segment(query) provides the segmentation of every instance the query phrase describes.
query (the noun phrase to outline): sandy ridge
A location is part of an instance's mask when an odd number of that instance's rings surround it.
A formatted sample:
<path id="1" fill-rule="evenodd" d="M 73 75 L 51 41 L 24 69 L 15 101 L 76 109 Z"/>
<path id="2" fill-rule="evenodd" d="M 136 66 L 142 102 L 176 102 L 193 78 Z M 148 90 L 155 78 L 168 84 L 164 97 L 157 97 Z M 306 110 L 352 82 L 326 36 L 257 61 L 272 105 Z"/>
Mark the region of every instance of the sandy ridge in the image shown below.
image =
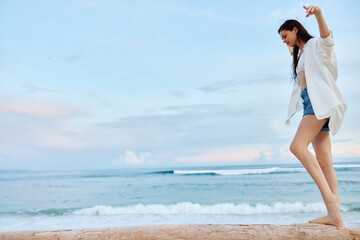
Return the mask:
<path id="1" fill-rule="evenodd" d="M 205 224 L 171 225 L 136 226 L 126 227 L 118 227 L 91 229 L 48 230 L 40 231 L 24 231 L 0 232 L 0 240 L 19 240 L 23 239 L 40 240 L 68 240 L 72 239 L 101 240 L 105 239 L 118 240 L 133 239 L 140 240 L 144 239 L 148 240 L 197 239 L 205 240 L 208 239 L 238 239 L 265 240 L 269 239 L 276 240 L 300 239 L 303 240 L 307 239 L 346 240 L 360 240 L 360 233 L 359 229 L 355 229 L 343 228 L 339 230 L 332 226 L 316 224 L 305 224 L 280 225 L 264 224 L 251 224 L 247 225 L 239 224 Z"/>

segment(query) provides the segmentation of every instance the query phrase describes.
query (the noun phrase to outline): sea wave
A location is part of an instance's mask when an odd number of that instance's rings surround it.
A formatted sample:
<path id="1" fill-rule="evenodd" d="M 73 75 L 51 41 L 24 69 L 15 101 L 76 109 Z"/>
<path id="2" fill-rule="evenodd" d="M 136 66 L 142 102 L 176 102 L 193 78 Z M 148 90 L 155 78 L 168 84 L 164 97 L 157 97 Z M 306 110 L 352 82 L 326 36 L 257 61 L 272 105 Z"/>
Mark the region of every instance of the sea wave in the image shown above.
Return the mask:
<path id="1" fill-rule="evenodd" d="M 181 170 L 170 170 L 150 172 L 149 174 L 166 174 L 189 175 L 241 175 L 264 174 L 270 174 L 289 173 L 302 172 L 306 172 L 306 169 L 303 167 L 272 167 L 268 168 L 263 168 L 259 169 L 255 168 L 243 169 L 215 169 Z M 360 168 L 360 164 L 335 164 L 334 167 L 337 171 L 347 170 Z"/>
<path id="2" fill-rule="evenodd" d="M 116 207 L 100 205 L 89 208 L 80 209 L 73 212 L 76 215 L 117 215 L 130 214 L 128 215 L 137 214 L 170 214 L 168 215 L 177 214 L 175 215 L 184 214 L 186 215 L 191 214 L 201 215 L 202 214 L 221 214 L 225 215 L 229 214 L 238 215 L 264 214 L 271 213 L 298 213 L 321 212 L 326 212 L 326 207 L 322 202 L 314 203 L 300 203 L 302 202 L 286 203 L 278 202 L 270 205 L 262 204 L 257 204 L 253 205 L 246 203 L 235 204 L 233 203 L 225 203 L 210 205 L 206 205 L 188 202 L 179 203 L 170 205 L 154 204 L 145 205 L 141 204 L 124 207 Z M 348 211 L 349 209 L 345 207 L 341 207 L 343 211 Z"/>
<path id="3" fill-rule="evenodd" d="M 336 168 L 360 168 L 360 164 L 334 164 L 333 167 Z"/>
<path id="4" fill-rule="evenodd" d="M 303 172 L 307 171 L 303 168 L 287 168 L 271 167 L 273 168 L 255 169 L 242 169 L 222 170 L 174 170 L 174 174 L 189 175 L 240 175 L 263 174 L 280 173 L 301 172 Z"/>
<path id="5" fill-rule="evenodd" d="M 326 212 L 326 208 L 323 202 L 310 203 L 294 202 L 277 202 L 272 204 L 226 203 L 220 203 L 211 205 L 187 202 L 181 202 L 179 203 L 166 205 L 162 204 L 140 204 L 125 206 L 117 206 L 97 205 L 92 207 L 76 209 L 72 208 L 64 209 L 37 209 L 25 211 L 4 212 L 0 212 L 0 216 L 11 215 L 19 216 L 23 215 L 32 216 L 40 216 L 45 215 L 49 216 L 80 215 L 87 216 L 100 215 L 207 215 L 250 215 L 254 214 L 289 213 L 297 213 Z M 343 211 L 360 212 L 360 203 L 352 203 L 350 204 L 341 204 L 341 210 Z"/>

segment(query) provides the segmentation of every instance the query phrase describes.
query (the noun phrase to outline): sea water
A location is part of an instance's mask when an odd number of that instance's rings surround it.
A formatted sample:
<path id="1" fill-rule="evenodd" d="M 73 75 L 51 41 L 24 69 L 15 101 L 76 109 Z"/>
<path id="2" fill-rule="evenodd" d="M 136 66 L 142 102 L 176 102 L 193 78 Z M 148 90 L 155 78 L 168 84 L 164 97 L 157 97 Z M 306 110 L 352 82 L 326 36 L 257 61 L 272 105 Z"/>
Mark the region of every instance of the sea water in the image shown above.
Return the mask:
<path id="1" fill-rule="evenodd" d="M 285 224 L 304 223 L 311 219 L 326 215 L 326 208 L 317 187 L 309 175 L 301 165 L 289 164 L 285 165 L 259 165 L 211 167 L 195 167 L 144 169 L 48 172 L 14 171 L 0 171 L 0 231 L 17 230 L 66 229 L 165 224 Z M 341 208 L 345 227 L 360 226 L 360 163 L 335 163 L 334 167 L 338 178 L 339 193 L 342 200 Z"/>

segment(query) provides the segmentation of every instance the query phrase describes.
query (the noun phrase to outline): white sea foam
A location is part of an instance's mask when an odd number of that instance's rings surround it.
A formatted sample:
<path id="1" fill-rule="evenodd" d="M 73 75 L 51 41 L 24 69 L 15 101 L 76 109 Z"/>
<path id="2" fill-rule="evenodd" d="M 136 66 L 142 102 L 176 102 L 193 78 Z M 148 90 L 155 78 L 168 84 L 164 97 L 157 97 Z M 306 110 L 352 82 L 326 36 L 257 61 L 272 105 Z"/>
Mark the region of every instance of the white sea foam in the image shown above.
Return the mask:
<path id="1" fill-rule="evenodd" d="M 153 204 L 145 205 L 141 204 L 125 207 L 116 207 L 99 205 L 89 208 L 79 209 L 74 212 L 75 215 L 124 215 L 128 214 L 131 215 L 142 214 L 181 215 L 181 214 L 188 215 L 192 214 L 199 215 L 208 214 L 231 215 L 247 215 L 256 214 L 279 213 L 301 213 L 322 212 L 326 212 L 326 207 L 322 202 L 314 203 L 300 203 L 302 202 L 286 203 L 278 202 L 270 205 L 260 204 L 252 205 L 245 203 L 238 204 L 230 203 L 225 203 L 210 205 L 205 205 L 188 202 L 183 202 L 171 205 Z M 346 207 L 341 210 L 347 211 Z"/>
<path id="2" fill-rule="evenodd" d="M 187 175 L 199 175 L 204 174 L 225 175 L 240 175 L 261 174 L 277 173 L 296 172 L 306 172 L 306 169 L 302 167 L 287 168 L 281 167 L 270 167 L 272 168 L 254 169 L 242 169 L 220 170 L 212 170 L 214 169 L 208 170 L 174 170 L 174 174 Z M 360 168 L 360 164 L 336 164 L 335 163 L 334 168 Z"/>
<path id="3" fill-rule="evenodd" d="M 287 168 L 271 167 L 273 168 L 255 169 L 244 169 L 224 170 L 174 170 L 174 174 L 190 175 L 203 174 L 228 175 L 241 175 L 260 174 L 264 174 L 282 172 L 303 172 L 307 171 L 303 168 Z"/>
<path id="4" fill-rule="evenodd" d="M 360 164 L 334 164 L 334 168 L 360 168 Z"/>

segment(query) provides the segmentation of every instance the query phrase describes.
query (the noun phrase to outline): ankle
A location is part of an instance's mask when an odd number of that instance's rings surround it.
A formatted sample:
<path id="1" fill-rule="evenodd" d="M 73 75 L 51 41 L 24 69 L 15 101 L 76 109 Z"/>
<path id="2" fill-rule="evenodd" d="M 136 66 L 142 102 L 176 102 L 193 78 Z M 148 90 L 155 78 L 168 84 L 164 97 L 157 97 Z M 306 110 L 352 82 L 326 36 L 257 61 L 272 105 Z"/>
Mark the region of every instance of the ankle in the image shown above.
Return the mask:
<path id="1" fill-rule="evenodd" d="M 338 195 L 332 193 L 328 195 L 324 200 L 325 203 L 329 203 L 329 204 L 333 203 L 337 203 L 342 201 L 341 200 Z"/>

